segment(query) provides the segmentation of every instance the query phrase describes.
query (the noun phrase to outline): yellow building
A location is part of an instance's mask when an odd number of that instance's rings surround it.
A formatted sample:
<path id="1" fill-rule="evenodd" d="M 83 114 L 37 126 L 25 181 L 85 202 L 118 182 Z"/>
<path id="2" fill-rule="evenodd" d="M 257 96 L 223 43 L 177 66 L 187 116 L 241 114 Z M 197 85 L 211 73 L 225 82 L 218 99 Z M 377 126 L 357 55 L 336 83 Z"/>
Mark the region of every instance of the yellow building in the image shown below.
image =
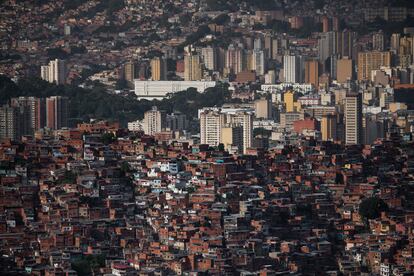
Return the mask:
<path id="1" fill-rule="evenodd" d="M 229 153 L 240 152 L 238 153 L 243 152 L 243 128 L 242 126 L 234 125 L 226 124 L 228 125 L 223 126 L 221 130 L 221 142 L 224 146 L 225 150 L 231 152 Z"/>
<path id="2" fill-rule="evenodd" d="M 299 102 L 296 101 L 296 96 L 294 92 L 292 91 L 288 91 L 284 93 L 284 102 L 285 104 L 286 112 L 297 112 L 301 110 L 301 106 Z"/>
<path id="3" fill-rule="evenodd" d="M 184 77 L 185 81 L 197 81 L 202 79 L 202 75 L 201 62 L 200 56 L 198 55 L 189 54 L 184 57 Z"/>
<path id="4" fill-rule="evenodd" d="M 151 64 L 152 80 L 154 81 L 158 81 L 167 80 L 167 64 L 165 59 L 164 58 L 156 57 L 151 60 Z"/>
<path id="5" fill-rule="evenodd" d="M 379 70 L 382 66 L 386 67 L 390 67 L 391 63 L 391 52 L 386 52 L 373 51 L 369 52 L 358 53 L 358 81 L 367 80 L 371 80 L 371 72 L 374 70 Z"/>
<path id="6" fill-rule="evenodd" d="M 316 88 L 320 87 L 319 86 L 319 62 L 316 60 L 309 60 L 305 62 L 305 83 L 309 83 L 313 85 Z"/>
<path id="7" fill-rule="evenodd" d="M 413 55 L 414 53 L 414 37 L 401 37 L 400 40 L 398 52 L 399 55 Z"/>
<path id="8" fill-rule="evenodd" d="M 133 82 L 136 77 L 137 73 L 136 70 L 136 66 L 134 62 L 127 62 L 124 66 L 124 79 L 130 82 Z"/>
<path id="9" fill-rule="evenodd" d="M 335 141 L 337 138 L 336 131 L 337 133 L 336 126 L 337 124 L 336 119 L 336 115 L 334 114 L 327 114 L 322 116 L 321 124 L 321 128 L 322 140 L 325 141 Z"/>
<path id="10" fill-rule="evenodd" d="M 407 106 L 405 103 L 393 102 L 395 103 L 389 103 L 389 111 L 392 113 L 394 113 L 400 110 L 407 110 L 408 107 Z"/>
<path id="11" fill-rule="evenodd" d="M 243 68 L 246 68 L 247 71 L 251 71 L 254 70 L 253 61 L 253 55 L 251 51 L 248 51 L 243 54 L 243 58 L 242 65 L 243 63 Z"/>

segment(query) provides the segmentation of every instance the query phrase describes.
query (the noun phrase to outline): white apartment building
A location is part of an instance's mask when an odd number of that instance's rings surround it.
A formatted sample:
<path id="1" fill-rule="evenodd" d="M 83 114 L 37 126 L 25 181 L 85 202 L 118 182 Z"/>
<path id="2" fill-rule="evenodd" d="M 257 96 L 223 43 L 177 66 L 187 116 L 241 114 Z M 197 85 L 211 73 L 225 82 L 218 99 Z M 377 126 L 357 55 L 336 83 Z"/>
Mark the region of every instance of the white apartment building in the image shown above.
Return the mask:
<path id="1" fill-rule="evenodd" d="M 58 85 L 67 83 L 66 82 L 66 64 L 64 60 L 56 59 L 55 60 L 51 60 L 48 65 L 41 66 L 41 78 L 51 83 L 55 83 Z"/>
<path id="2" fill-rule="evenodd" d="M 283 70 L 284 76 L 284 81 L 287 83 L 302 83 L 304 78 L 304 72 L 303 57 L 301 56 L 293 56 L 285 55 L 283 61 L 284 66 Z"/>
<path id="3" fill-rule="evenodd" d="M 150 135 L 154 135 L 154 134 L 162 131 L 164 127 L 166 119 L 165 118 L 165 114 L 164 112 L 157 109 L 157 107 L 153 107 L 152 110 L 145 112 L 143 122 L 143 129 L 145 134 Z"/>
<path id="4" fill-rule="evenodd" d="M 346 96 L 345 101 L 345 140 L 346 144 L 362 144 L 362 99 L 361 94 L 351 94 Z"/>

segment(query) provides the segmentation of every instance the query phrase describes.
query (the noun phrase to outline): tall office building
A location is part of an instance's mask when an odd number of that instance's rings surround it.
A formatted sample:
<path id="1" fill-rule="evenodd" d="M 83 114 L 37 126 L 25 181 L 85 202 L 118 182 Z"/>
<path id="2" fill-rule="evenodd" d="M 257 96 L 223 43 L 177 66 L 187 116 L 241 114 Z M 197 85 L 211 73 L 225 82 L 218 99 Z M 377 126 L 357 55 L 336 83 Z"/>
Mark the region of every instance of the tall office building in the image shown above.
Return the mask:
<path id="1" fill-rule="evenodd" d="M 372 45 L 373 45 L 372 49 L 375 51 L 384 51 L 385 47 L 385 43 L 384 34 L 381 30 L 380 32 L 373 34 L 372 39 Z"/>
<path id="2" fill-rule="evenodd" d="M 353 63 L 352 59 L 348 58 L 344 58 L 342 59 L 338 59 L 337 61 L 336 72 L 337 74 L 336 78 L 339 83 L 344 83 L 348 81 L 353 79 Z"/>
<path id="3" fill-rule="evenodd" d="M 208 144 L 211 146 L 216 146 L 222 142 L 223 136 L 222 129 L 228 124 L 234 126 L 238 126 L 242 127 L 243 137 L 243 150 L 244 154 L 252 145 L 253 137 L 253 113 L 241 110 L 233 112 L 223 112 L 219 110 L 212 110 L 208 109 L 204 110 L 200 113 L 200 136 L 202 144 Z"/>
<path id="4" fill-rule="evenodd" d="M 35 113 L 36 109 L 35 104 L 35 99 L 34 97 L 32 102 L 28 98 L 23 97 L 19 98 L 12 98 L 11 101 L 11 107 L 15 108 L 17 110 L 19 119 L 18 126 L 20 135 L 33 135 L 35 130 Z"/>
<path id="5" fill-rule="evenodd" d="M 234 44 L 230 44 L 226 52 L 225 61 L 225 68 L 226 68 L 232 72 L 232 73 L 237 74 L 241 72 L 245 69 L 243 61 L 244 51 L 242 47 L 233 45 Z"/>
<path id="6" fill-rule="evenodd" d="M 222 127 L 221 131 L 222 135 L 221 136 L 221 141 L 220 141 L 224 146 L 225 150 L 229 151 L 230 152 L 243 152 L 243 127 L 239 125 L 235 124 L 226 124 Z"/>
<path id="7" fill-rule="evenodd" d="M 337 31 L 338 32 L 340 28 L 340 19 L 336 16 L 332 18 L 332 29 L 333 31 Z"/>
<path id="8" fill-rule="evenodd" d="M 168 130 L 175 131 L 179 131 L 186 130 L 188 127 L 188 121 L 186 115 L 178 112 L 176 113 L 168 114 L 166 117 L 166 127 Z"/>
<path id="9" fill-rule="evenodd" d="M 226 49 L 220 47 L 216 49 L 217 57 L 217 62 L 216 66 L 218 67 L 215 69 L 221 72 L 222 72 L 225 67 L 226 59 Z"/>
<path id="10" fill-rule="evenodd" d="M 411 55 L 411 57 L 414 53 L 414 37 L 409 36 L 405 36 L 401 38 L 400 39 L 398 54 L 401 55 Z"/>
<path id="11" fill-rule="evenodd" d="M 46 99 L 46 127 L 55 130 L 63 128 L 68 127 L 69 105 L 69 99 L 66 97 L 57 96 L 53 96 Z"/>
<path id="12" fill-rule="evenodd" d="M 277 39 L 276 39 L 270 35 L 266 35 L 264 39 L 264 49 L 267 53 L 269 58 L 271 59 L 275 59 L 277 55 L 278 51 L 277 46 L 278 48 L 278 43 Z"/>
<path id="13" fill-rule="evenodd" d="M 313 85 L 316 88 L 320 87 L 319 86 L 319 62 L 316 60 L 309 60 L 305 62 L 305 83 L 309 83 Z"/>
<path id="14" fill-rule="evenodd" d="M 135 78 L 137 78 L 141 80 L 145 80 L 149 78 L 149 67 L 150 67 L 147 62 L 142 62 L 137 66 L 138 68 L 138 70 L 135 70 L 134 77 Z M 137 71 L 139 72 L 136 72 Z"/>
<path id="15" fill-rule="evenodd" d="M 49 74 L 50 82 L 54 82 L 59 85 L 62 84 L 66 83 L 66 64 L 64 60 L 55 59 L 54 61 L 50 61 L 49 66 Z"/>
<path id="16" fill-rule="evenodd" d="M 166 119 L 165 112 L 161 111 L 155 106 L 152 109 L 144 113 L 143 126 L 144 133 L 148 135 L 154 135 L 154 134 L 162 131 L 165 127 Z"/>
<path id="17" fill-rule="evenodd" d="M 371 144 L 375 142 L 378 138 L 385 138 L 385 124 L 384 120 L 380 118 L 377 114 L 372 114 L 368 113 L 364 116 L 363 120 L 364 136 L 363 134 L 365 144 Z"/>
<path id="18" fill-rule="evenodd" d="M 18 119 L 18 114 L 17 109 L 8 105 L 5 105 L 0 107 L 0 139 L 4 139 L 6 138 L 14 140 L 16 140 L 19 138 Z"/>
<path id="19" fill-rule="evenodd" d="M 151 60 L 151 66 L 152 80 L 155 81 L 167 80 L 167 62 L 165 59 L 165 58 L 156 57 Z"/>
<path id="20" fill-rule="evenodd" d="M 256 74 L 259 75 L 264 75 L 266 71 L 266 63 L 267 59 L 265 55 L 265 51 L 255 49 L 252 54 L 252 70 L 256 71 Z"/>
<path id="21" fill-rule="evenodd" d="M 369 52 L 363 52 L 358 54 L 358 80 L 362 81 L 363 80 L 370 80 L 371 78 L 371 72 L 374 70 L 378 70 L 382 67 L 380 66 L 390 67 L 391 63 L 391 53 L 389 52 L 384 52 L 373 51 Z"/>
<path id="22" fill-rule="evenodd" d="M 0 107 L 0 138 L 9 138 L 14 140 L 18 140 L 24 135 L 34 135 L 35 130 L 40 129 L 37 127 L 41 124 L 40 119 L 45 119 L 44 114 L 45 110 L 44 99 L 42 99 L 31 97 L 21 97 L 17 98 L 11 98 L 11 104 Z M 40 112 L 42 112 L 43 117 L 40 116 Z"/>
<path id="23" fill-rule="evenodd" d="M 66 64 L 64 60 L 56 59 L 55 60 L 51 60 L 48 65 L 44 66 L 41 66 L 41 78 L 51 83 L 54 83 L 58 85 L 65 84 L 66 82 Z"/>
<path id="24" fill-rule="evenodd" d="M 326 60 L 331 56 L 336 53 L 337 48 L 336 43 L 337 45 L 337 33 L 335 32 L 325 32 L 327 33 L 323 33 L 318 41 L 318 43 L 319 59 L 322 64 L 325 64 Z"/>
<path id="25" fill-rule="evenodd" d="M 410 66 L 413 62 L 414 52 L 414 37 L 410 37 L 406 36 L 400 39 L 400 43 L 399 48 L 397 59 L 397 65 L 401 66 L 402 68 L 406 68 Z"/>
<path id="26" fill-rule="evenodd" d="M 254 50 L 262 50 L 264 47 L 264 42 L 262 38 L 261 37 L 257 37 L 256 39 L 255 37 L 254 44 Z"/>
<path id="27" fill-rule="evenodd" d="M 284 74 L 284 81 L 287 83 L 302 83 L 303 81 L 304 70 L 303 61 L 303 57 L 301 56 L 293 56 L 285 55 L 283 60 L 284 66 L 283 70 Z"/>
<path id="28" fill-rule="evenodd" d="M 44 98 L 26 97 L 21 97 L 17 98 L 11 98 L 11 106 L 20 109 L 21 121 L 20 126 L 22 135 L 33 135 L 35 131 L 44 127 L 46 122 L 46 107 Z"/>
<path id="29" fill-rule="evenodd" d="M 272 105 L 270 100 L 265 98 L 263 98 L 255 100 L 254 104 L 255 108 L 255 114 L 256 118 L 265 119 L 271 119 L 272 117 Z"/>
<path id="30" fill-rule="evenodd" d="M 248 148 L 252 147 L 253 137 L 253 114 L 249 112 L 241 111 L 240 111 L 233 114 L 227 114 L 227 122 L 233 124 L 242 126 L 243 130 L 243 153 L 246 153 Z"/>
<path id="31" fill-rule="evenodd" d="M 252 71 L 256 69 L 255 66 L 254 62 L 255 62 L 253 55 L 253 51 L 251 50 L 246 50 L 248 51 L 243 51 L 242 62 L 242 68 L 244 68 L 244 71 L 242 72 L 248 71 Z"/>
<path id="32" fill-rule="evenodd" d="M 131 61 L 124 64 L 124 79 L 130 82 L 133 82 L 137 75 L 137 67 L 135 63 Z"/>
<path id="33" fill-rule="evenodd" d="M 326 16 L 325 15 L 322 19 L 322 24 L 323 30 L 321 30 L 325 33 L 330 31 L 331 30 L 330 25 L 330 21 L 328 17 Z"/>
<path id="34" fill-rule="evenodd" d="M 216 48 L 212 47 L 204 47 L 203 49 L 202 47 L 201 53 L 205 68 L 208 70 L 214 71 L 217 70 L 217 52 Z"/>
<path id="35" fill-rule="evenodd" d="M 329 68 L 330 78 L 332 79 L 336 79 L 337 77 L 337 62 L 340 56 L 339 54 L 336 54 L 329 57 Z"/>
<path id="36" fill-rule="evenodd" d="M 391 35 L 390 48 L 390 50 L 398 54 L 400 46 L 400 42 L 401 34 L 399 33 L 395 33 Z"/>
<path id="37" fill-rule="evenodd" d="M 204 110 L 200 115 L 200 132 L 201 144 L 207 144 L 211 146 L 218 146 L 222 139 L 221 130 L 222 132 L 222 127 L 225 123 L 225 116 L 221 112 L 212 110 Z"/>
<path id="38" fill-rule="evenodd" d="M 362 110 L 362 99 L 361 94 L 357 93 L 348 93 L 345 99 L 345 105 L 344 109 L 345 113 L 345 143 L 350 145 L 355 144 L 361 144 L 363 141 Z"/>
<path id="39" fill-rule="evenodd" d="M 297 94 L 294 93 L 296 92 L 288 90 L 290 91 L 286 91 L 283 95 L 283 99 L 285 106 L 285 111 L 289 113 L 290 112 L 295 112 L 300 111 L 301 107 L 299 102 L 297 102 Z"/>
<path id="40" fill-rule="evenodd" d="M 46 125 L 46 99 L 44 98 L 39 98 L 36 100 L 36 104 L 35 109 L 36 107 L 35 116 L 35 130 L 38 130 L 44 128 Z"/>
<path id="41" fill-rule="evenodd" d="M 185 81 L 197 81 L 202 79 L 202 75 L 201 60 L 200 56 L 196 54 L 188 54 L 184 56 L 184 77 Z"/>
<path id="42" fill-rule="evenodd" d="M 265 76 L 265 84 L 275 84 L 276 82 L 276 74 L 275 70 L 269 70 Z"/>
<path id="43" fill-rule="evenodd" d="M 49 66 L 47 65 L 42 65 L 41 68 L 41 79 L 42 79 L 49 82 Z"/>
<path id="44" fill-rule="evenodd" d="M 355 34 L 354 32 L 348 30 L 344 30 L 341 32 L 337 32 L 336 35 L 336 49 L 335 54 L 337 53 L 341 55 L 341 57 L 345 57 L 352 58 L 353 49 Z"/>
<path id="45" fill-rule="evenodd" d="M 322 115 L 321 124 L 321 137 L 323 141 L 333 141 L 337 140 L 337 133 L 336 135 L 337 129 L 336 130 L 337 123 L 337 119 L 335 114 L 324 114 L 326 115 Z"/>

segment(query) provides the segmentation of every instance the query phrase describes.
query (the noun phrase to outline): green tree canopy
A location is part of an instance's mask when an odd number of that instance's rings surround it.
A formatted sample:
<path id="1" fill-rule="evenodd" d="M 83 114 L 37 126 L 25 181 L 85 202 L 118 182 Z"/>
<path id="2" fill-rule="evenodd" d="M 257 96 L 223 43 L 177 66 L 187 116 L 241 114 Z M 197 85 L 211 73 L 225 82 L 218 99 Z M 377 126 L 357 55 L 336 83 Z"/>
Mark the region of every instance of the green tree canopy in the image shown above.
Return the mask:
<path id="1" fill-rule="evenodd" d="M 198 109 L 204 107 L 220 106 L 224 103 L 229 100 L 230 96 L 228 89 L 228 85 L 220 84 L 214 88 L 209 88 L 203 93 L 199 93 L 193 88 L 180 92 L 172 94 L 167 98 L 160 101 L 137 100 L 134 94 L 122 95 L 109 94 L 103 86 L 96 86 L 91 89 L 86 89 L 71 85 L 54 85 L 37 78 L 20 79 L 17 84 L 8 78 L 0 75 L 0 104 L 5 104 L 9 102 L 11 98 L 22 96 L 30 96 L 42 98 L 53 96 L 64 96 L 69 98 L 70 102 L 70 116 L 72 123 L 87 121 L 91 119 L 97 119 L 113 121 L 118 121 L 125 126 L 127 122 L 143 118 L 144 113 L 151 109 L 152 105 L 168 112 L 179 111 L 184 114 L 190 119 L 197 116 Z"/>
<path id="2" fill-rule="evenodd" d="M 107 258 L 103 255 L 90 255 L 86 256 L 82 256 L 82 257 L 77 259 L 71 263 L 72 267 L 72 269 L 76 271 L 77 272 L 79 276 L 86 276 L 93 275 L 93 271 L 97 270 L 98 268 L 106 266 L 105 265 L 105 258 Z"/>
<path id="3" fill-rule="evenodd" d="M 221 14 L 219 15 L 213 19 L 213 22 L 219 25 L 223 25 L 229 21 L 230 19 L 230 17 L 226 14 Z"/>
<path id="4" fill-rule="evenodd" d="M 368 197 L 370 198 L 365 198 L 361 203 L 359 207 L 359 214 L 366 219 L 374 219 L 380 217 L 381 213 L 381 212 L 389 210 L 388 209 L 388 205 L 381 199 L 377 197 Z"/>

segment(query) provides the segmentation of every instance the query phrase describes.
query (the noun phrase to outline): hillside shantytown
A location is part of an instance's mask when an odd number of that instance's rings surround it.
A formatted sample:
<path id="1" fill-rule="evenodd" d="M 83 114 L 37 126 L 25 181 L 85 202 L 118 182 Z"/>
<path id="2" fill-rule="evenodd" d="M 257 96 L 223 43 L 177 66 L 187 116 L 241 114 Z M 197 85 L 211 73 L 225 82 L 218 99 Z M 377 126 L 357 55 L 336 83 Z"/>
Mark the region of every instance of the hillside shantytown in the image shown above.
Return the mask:
<path id="1" fill-rule="evenodd" d="M 0 275 L 72 276 L 171 275 L 238 275 L 242 276 L 293 275 L 359 275 L 402 276 L 414 274 L 414 4 L 408 0 L 367 0 L 353 1 L 325 0 L 162 0 L 2 0 L 0 8 Z"/>

